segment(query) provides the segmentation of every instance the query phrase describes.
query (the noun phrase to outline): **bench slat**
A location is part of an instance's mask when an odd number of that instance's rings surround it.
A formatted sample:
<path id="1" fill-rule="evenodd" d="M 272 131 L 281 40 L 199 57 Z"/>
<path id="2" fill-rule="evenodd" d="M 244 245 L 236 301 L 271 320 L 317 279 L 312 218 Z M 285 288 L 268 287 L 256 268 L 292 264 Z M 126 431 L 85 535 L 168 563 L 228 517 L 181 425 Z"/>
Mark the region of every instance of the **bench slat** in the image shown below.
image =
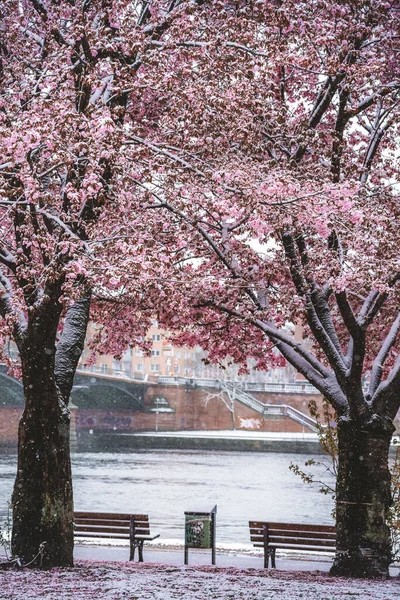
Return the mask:
<path id="1" fill-rule="evenodd" d="M 272 530 L 268 528 L 268 532 L 269 536 L 284 537 L 286 536 L 300 538 L 326 539 L 336 539 L 336 535 L 330 532 L 322 532 L 298 531 L 288 530 L 284 531 Z M 250 530 L 250 535 L 257 537 L 263 537 L 263 530 Z"/>
<path id="2" fill-rule="evenodd" d="M 75 511 L 74 514 L 74 518 L 94 519 L 99 520 L 99 519 L 110 520 L 115 520 L 119 521 L 124 520 L 130 521 L 131 516 L 136 520 L 141 521 L 149 521 L 148 515 L 142 514 L 136 514 L 132 513 L 128 514 L 119 513 L 105 513 L 89 512 Z"/>
<path id="3" fill-rule="evenodd" d="M 300 531 L 330 532 L 336 533 L 336 529 L 335 526 L 325 525 L 306 524 L 288 523 L 282 523 L 255 521 L 249 521 L 249 526 L 251 530 L 257 528 L 262 530 L 264 525 L 268 525 L 269 530 L 273 529 L 278 530 L 287 531 L 285 530 Z"/>
<path id="4" fill-rule="evenodd" d="M 76 528 L 85 527 L 109 527 L 118 529 L 118 528 L 130 530 L 130 521 L 123 521 L 117 522 L 101 520 L 98 521 L 94 520 L 90 520 L 74 519 L 74 525 Z M 149 529 L 149 522 L 139 522 L 135 521 L 135 529 L 138 530 L 142 529 L 144 530 Z"/>
<path id="5" fill-rule="evenodd" d="M 319 540 L 317 539 L 328 540 L 336 540 L 336 535 L 329 532 L 325 533 L 321 532 L 316 533 L 312 532 L 301 532 L 293 531 L 289 530 L 284 532 L 277 532 L 276 530 L 272 530 L 268 529 L 269 537 L 292 537 L 300 539 L 305 538 Z M 263 538 L 263 530 L 254 530 L 250 532 L 251 539 L 255 541 L 259 538 Z"/>
<path id="6" fill-rule="evenodd" d="M 104 538 L 111 539 L 109 538 L 118 539 L 129 539 L 129 535 L 125 535 L 117 533 L 97 532 L 74 531 L 74 537 L 100 538 Z"/>
<path id="7" fill-rule="evenodd" d="M 130 520 L 120 520 L 96 519 L 92 518 L 88 519 L 84 518 L 74 517 L 74 522 L 79 524 L 98 525 L 125 526 L 130 527 Z M 140 520 L 134 519 L 136 524 L 140 526 L 147 527 L 149 526 L 149 520 Z"/>
<path id="8" fill-rule="evenodd" d="M 130 538 L 130 528 L 113 527 L 101 526 L 93 526 L 79 525 L 75 527 L 75 531 L 85 532 L 104 533 L 113 533 L 125 535 Z M 150 533 L 149 528 L 135 528 L 135 535 L 149 535 Z"/>
<path id="9" fill-rule="evenodd" d="M 119 539 L 129 539 L 129 536 L 126 536 L 118 534 L 89 532 L 78 532 L 74 533 L 74 537 L 98 538 L 105 538 L 110 539 L 108 538 Z M 161 536 L 159 533 L 154 535 L 138 535 L 134 537 L 138 541 L 151 541 Z"/>
<path id="10" fill-rule="evenodd" d="M 316 546 L 323 546 L 336 547 L 336 541 L 331 539 L 326 539 L 304 538 L 286 537 L 268 536 L 268 544 L 273 545 L 278 543 L 283 544 L 290 544 L 303 545 L 312 544 Z M 250 541 L 261 543 L 263 543 L 263 538 L 259 537 L 256 539 Z"/>
<path id="11" fill-rule="evenodd" d="M 329 547 L 309 545 L 282 544 L 274 543 L 269 545 L 270 548 L 279 549 L 288 549 L 309 551 L 324 552 L 333 553 L 337 549 L 333 546 Z M 265 546 L 261 543 L 254 543 L 252 546 L 262 548 Z"/>

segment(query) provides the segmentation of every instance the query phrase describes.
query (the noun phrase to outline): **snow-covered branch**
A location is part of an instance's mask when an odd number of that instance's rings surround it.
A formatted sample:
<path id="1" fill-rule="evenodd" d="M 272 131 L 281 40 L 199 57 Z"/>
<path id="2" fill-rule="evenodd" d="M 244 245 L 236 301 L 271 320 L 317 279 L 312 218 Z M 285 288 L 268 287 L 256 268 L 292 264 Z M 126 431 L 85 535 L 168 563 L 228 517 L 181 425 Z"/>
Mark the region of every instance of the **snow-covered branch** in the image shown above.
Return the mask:
<path id="1" fill-rule="evenodd" d="M 172 161 L 182 165 L 186 169 L 190 170 L 199 176 L 203 179 L 207 178 L 207 174 L 191 164 L 177 154 L 173 153 L 169 150 L 162 146 L 148 141 L 144 139 L 137 136 L 130 136 L 129 139 L 124 142 L 124 145 L 142 144 L 147 147 L 153 151 L 157 154 L 161 154 L 167 157 Z M 242 190 L 230 186 L 222 185 L 221 187 L 225 190 L 234 193 L 238 194 L 242 194 Z"/>
<path id="2" fill-rule="evenodd" d="M 389 418 L 393 419 L 396 415 L 400 407 L 400 396 L 399 392 L 400 382 L 400 357 L 398 357 L 388 376 L 384 381 L 380 383 L 376 391 L 372 400 L 372 408 L 375 413 L 387 415 Z"/>
<path id="3" fill-rule="evenodd" d="M 385 339 L 376 358 L 373 363 L 369 388 L 370 397 L 373 398 L 376 391 L 381 381 L 384 365 L 385 362 L 391 350 L 396 342 L 400 329 L 400 313 L 399 313 L 393 323 L 388 334 Z"/>
<path id="4" fill-rule="evenodd" d="M 89 317 L 91 294 L 90 290 L 87 288 L 79 299 L 69 305 L 65 319 L 62 333 L 56 349 L 55 362 L 55 375 L 58 388 L 59 388 L 65 403 L 68 404 L 69 398 L 71 391 L 75 372 L 84 347 L 86 333 Z"/>
<path id="5" fill-rule="evenodd" d="M 282 236 L 282 241 L 289 264 L 292 279 L 298 294 L 304 298 L 307 320 L 315 338 L 320 345 L 328 360 L 342 384 L 344 384 L 346 376 L 345 361 L 340 345 L 330 314 L 328 304 L 316 286 L 314 281 L 310 280 L 305 276 L 303 268 L 307 261 L 304 244 L 299 233 L 296 244 L 294 237 L 289 232 L 285 232 Z"/>
<path id="6" fill-rule="evenodd" d="M 378 90 L 374 93 L 367 96 L 361 100 L 355 108 L 346 112 L 346 118 L 350 118 L 354 116 L 358 115 L 363 112 L 368 108 L 372 106 L 377 101 L 395 91 L 400 89 L 400 82 L 396 80 L 389 83 L 385 85 Z"/>

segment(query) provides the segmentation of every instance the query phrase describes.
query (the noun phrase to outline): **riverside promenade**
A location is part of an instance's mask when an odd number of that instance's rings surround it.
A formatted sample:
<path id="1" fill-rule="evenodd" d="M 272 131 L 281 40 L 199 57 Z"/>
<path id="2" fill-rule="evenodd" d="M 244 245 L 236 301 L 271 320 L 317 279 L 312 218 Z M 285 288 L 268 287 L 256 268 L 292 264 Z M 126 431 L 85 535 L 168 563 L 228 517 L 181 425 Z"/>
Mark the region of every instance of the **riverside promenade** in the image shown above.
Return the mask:
<path id="1" fill-rule="evenodd" d="M 103 451 L 110 450 L 124 451 L 135 450 L 163 449 L 178 450 L 202 450 L 225 451 L 260 452 L 292 453 L 307 454 L 319 454 L 323 452 L 316 433 L 308 432 L 295 433 L 291 432 L 271 432 L 236 430 L 208 430 L 194 431 L 158 431 L 135 433 L 102 434 L 98 442 Z"/>
<path id="2" fill-rule="evenodd" d="M 141 450 L 186 450 L 250 452 L 265 452 L 303 454 L 324 454 L 317 433 L 309 432 L 271 432 L 248 430 L 191 430 L 187 431 L 151 431 L 136 433 L 104 433 L 98 436 L 97 440 L 93 439 L 89 445 L 91 450 L 112 451 L 120 451 L 125 452 Z M 394 444 L 391 449 L 391 453 L 396 453 Z M 396 435 L 397 443 L 400 443 L 400 437 Z"/>

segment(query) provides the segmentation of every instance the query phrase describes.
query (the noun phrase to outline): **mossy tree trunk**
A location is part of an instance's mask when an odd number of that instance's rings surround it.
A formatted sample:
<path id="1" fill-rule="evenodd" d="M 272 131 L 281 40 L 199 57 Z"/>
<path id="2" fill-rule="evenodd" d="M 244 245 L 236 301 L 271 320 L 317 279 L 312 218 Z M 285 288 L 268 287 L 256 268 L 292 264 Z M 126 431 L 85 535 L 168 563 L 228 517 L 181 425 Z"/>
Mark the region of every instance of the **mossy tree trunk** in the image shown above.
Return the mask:
<path id="1" fill-rule="evenodd" d="M 386 523 L 391 502 L 391 479 L 388 463 L 389 448 L 393 429 L 389 421 L 376 418 L 364 424 L 358 424 L 349 419 L 340 419 L 338 427 L 338 446 L 339 454 L 336 493 L 337 552 L 330 574 L 355 577 L 387 577 L 389 565 L 391 561 L 391 545 L 390 530 Z"/>

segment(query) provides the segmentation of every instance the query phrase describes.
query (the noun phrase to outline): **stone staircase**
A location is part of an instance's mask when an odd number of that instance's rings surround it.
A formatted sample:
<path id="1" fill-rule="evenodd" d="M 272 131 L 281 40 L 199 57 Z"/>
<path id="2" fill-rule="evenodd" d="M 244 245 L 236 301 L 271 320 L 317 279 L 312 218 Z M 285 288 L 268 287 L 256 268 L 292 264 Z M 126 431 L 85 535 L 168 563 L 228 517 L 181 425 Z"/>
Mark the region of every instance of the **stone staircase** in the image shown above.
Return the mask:
<path id="1" fill-rule="evenodd" d="M 273 415 L 274 416 L 286 416 L 314 432 L 318 432 L 317 422 L 309 416 L 286 404 L 265 404 L 260 401 L 250 394 L 241 389 L 240 384 L 230 381 L 219 380 L 220 389 L 226 393 L 232 401 L 236 401 L 250 408 L 259 414 L 264 417 Z"/>

